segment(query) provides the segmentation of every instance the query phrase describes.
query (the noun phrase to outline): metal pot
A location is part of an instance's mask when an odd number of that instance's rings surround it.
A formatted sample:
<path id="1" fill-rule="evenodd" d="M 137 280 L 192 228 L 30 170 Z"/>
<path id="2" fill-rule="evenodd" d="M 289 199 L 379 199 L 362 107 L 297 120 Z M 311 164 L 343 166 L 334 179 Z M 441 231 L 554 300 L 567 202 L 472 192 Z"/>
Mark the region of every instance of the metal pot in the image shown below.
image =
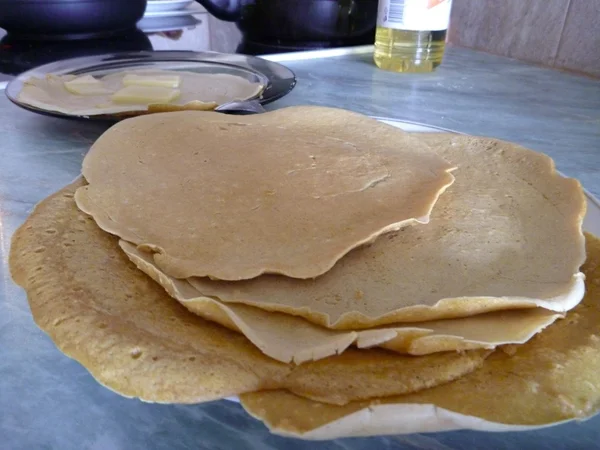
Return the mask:
<path id="1" fill-rule="evenodd" d="M 8 33 L 21 38 L 38 38 L 43 37 L 48 39 L 59 38 L 86 38 L 107 35 L 133 28 L 138 20 L 143 16 L 146 6 L 146 0 L 0 0 L 0 28 L 4 28 Z"/>
<path id="2" fill-rule="evenodd" d="M 197 0 L 212 14 L 222 20 L 235 21 L 247 39 L 254 41 L 287 44 L 314 41 L 337 41 L 341 44 L 362 39 L 367 43 L 373 43 L 377 12 L 378 0 Z"/>

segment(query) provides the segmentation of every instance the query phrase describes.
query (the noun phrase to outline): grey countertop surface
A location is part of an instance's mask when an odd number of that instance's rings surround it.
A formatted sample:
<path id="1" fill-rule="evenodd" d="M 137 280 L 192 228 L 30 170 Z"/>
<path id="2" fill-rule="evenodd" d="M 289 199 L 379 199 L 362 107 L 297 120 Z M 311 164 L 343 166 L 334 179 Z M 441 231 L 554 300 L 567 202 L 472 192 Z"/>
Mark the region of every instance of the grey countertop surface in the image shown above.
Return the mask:
<path id="1" fill-rule="evenodd" d="M 80 365 L 64 356 L 33 323 L 24 292 L 11 282 L 7 264 L 11 236 L 37 202 L 78 176 L 82 157 L 95 139 L 107 128 L 106 124 L 65 120 L 41 116 L 20 109 L 1 97 L 0 106 L 0 449 L 114 450 L 127 449 L 423 449 L 581 449 L 600 448 L 600 418 L 537 431 L 518 433 L 485 433 L 465 431 L 424 435 L 351 439 L 314 443 L 271 436 L 261 424 L 247 416 L 237 404 L 225 401 L 189 406 L 147 404 L 125 399 L 98 385 Z M 285 61 L 298 75 L 298 85 L 291 94 L 268 107 L 272 108 L 300 104 L 337 106 L 372 115 L 413 121 L 463 132 L 511 140 L 551 155 L 563 173 L 579 178 L 589 191 L 600 196 L 600 81 L 532 66 L 503 58 L 451 47 L 441 68 L 431 75 L 406 75 L 383 72 L 373 66 L 369 53 L 322 59 Z"/>

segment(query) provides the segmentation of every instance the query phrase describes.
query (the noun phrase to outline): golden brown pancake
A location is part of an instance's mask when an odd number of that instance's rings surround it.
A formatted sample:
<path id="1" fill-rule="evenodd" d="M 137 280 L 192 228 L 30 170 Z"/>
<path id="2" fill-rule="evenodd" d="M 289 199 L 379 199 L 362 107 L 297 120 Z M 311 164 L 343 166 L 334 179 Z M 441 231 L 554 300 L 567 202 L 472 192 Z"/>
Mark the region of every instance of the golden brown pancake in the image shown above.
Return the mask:
<path id="1" fill-rule="evenodd" d="M 153 252 L 156 265 L 165 273 L 176 278 L 203 276 L 224 280 L 244 280 L 266 273 L 277 273 L 296 278 L 311 278 L 323 274 L 351 249 L 373 240 L 381 234 L 417 222 L 426 223 L 438 196 L 452 183 L 451 166 L 442 158 L 428 151 L 426 146 L 402 131 L 359 114 L 332 108 L 312 107 L 292 107 L 258 115 L 233 117 L 211 112 L 182 112 L 149 115 L 122 121 L 105 132 L 94 144 L 83 161 L 83 174 L 90 185 L 78 190 L 76 200 L 80 209 L 92 215 L 102 229 Z"/>
<path id="2" fill-rule="evenodd" d="M 85 366 L 100 383 L 124 396 L 141 398 L 145 401 L 167 403 L 194 403 L 212 400 L 255 390 L 284 388 L 327 402 L 343 404 L 356 399 L 419 390 L 458 378 L 479 368 L 490 351 L 449 352 L 419 357 L 405 356 L 382 350 L 349 350 L 340 356 L 298 366 L 278 362 L 264 355 L 243 336 L 192 314 L 165 293 L 164 289 L 136 268 L 119 249 L 117 239 L 98 228 L 92 219 L 78 210 L 73 199 L 74 191 L 85 183 L 79 180 L 43 201 L 13 236 L 9 262 L 13 279 L 26 289 L 34 320 L 52 339 L 60 350 Z"/>
<path id="3" fill-rule="evenodd" d="M 500 311 L 464 318 L 385 326 L 369 330 L 348 331 L 328 329 L 312 323 L 300 317 L 276 312 L 270 312 L 247 305 L 221 302 L 218 298 L 204 297 L 186 280 L 178 280 L 168 276 L 159 270 L 153 262 L 151 254 L 138 250 L 134 245 L 120 240 L 119 245 L 138 268 L 162 285 L 169 294 L 191 311 L 206 319 L 243 334 L 266 355 L 283 362 L 293 362 L 297 364 L 342 353 L 352 345 L 362 348 L 380 347 L 402 353 L 421 355 L 444 351 L 458 351 L 481 348 L 492 349 L 499 345 L 510 343 L 523 343 L 559 318 L 561 314 L 540 308 Z"/>
<path id="4" fill-rule="evenodd" d="M 97 78 L 107 90 L 107 94 L 93 95 L 77 95 L 70 92 L 64 87 L 64 82 L 77 78 L 72 75 L 59 76 L 49 75 L 44 78 L 31 78 L 27 80 L 18 96 L 19 100 L 27 105 L 71 115 L 82 115 L 87 116 L 113 114 L 123 114 L 134 115 L 150 112 L 164 112 L 178 110 L 211 110 L 221 104 L 233 101 L 250 99 L 258 95 L 264 87 L 258 83 L 254 83 L 241 77 L 227 74 L 212 74 L 180 71 L 136 70 L 137 71 L 119 72 Z M 180 88 L 181 93 L 178 98 L 167 104 L 116 104 L 111 101 L 111 96 L 123 87 L 122 80 L 128 72 L 146 76 L 159 76 L 167 74 L 176 74 L 181 77 Z"/>
<path id="5" fill-rule="evenodd" d="M 585 258 L 584 241 L 581 226 L 587 205 L 579 181 L 561 177 L 548 156 L 509 143 L 487 138 L 448 135 L 429 139 L 432 151 L 459 168 L 454 173 L 456 180 L 440 198 L 433 209 L 430 222 L 425 226 L 411 226 L 381 237 L 371 245 L 356 249 L 345 256 L 329 272 L 314 280 L 296 280 L 281 276 L 267 275 L 251 280 L 232 283 L 192 277 L 189 282 L 205 297 L 216 297 L 225 302 L 246 304 L 267 310 L 297 315 L 328 328 L 353 330 L 400 322 L 418 322 L 471 315 L 506 309 L 541 307 L 558 312 L 568 311 L 582 299 L 584 281 L 579 269 Z"/>
<path id="6" fill-rule="evenodd" d="M 491 355 L 479 370 L 450 383 L 408 395 L 390 397 L 338 406 L 315 402 L 284 391 L 259 392 L 241 396 L 242 404 L 249 413 L 263 421 L 274 433 L 309 439 L 327 439 L 341 437 L 445 431 L 463 428 L 486 431 L 522 430 L 546 426 L 576 419 L 585 419 L 597 413 L 600 408 L 600 241 L 597 237 L 587 234 L 588 259 L 584 267 L 587 291 L 584 300 L 563 319 L 555 323 L 523 345 L 510 346 Z"/>

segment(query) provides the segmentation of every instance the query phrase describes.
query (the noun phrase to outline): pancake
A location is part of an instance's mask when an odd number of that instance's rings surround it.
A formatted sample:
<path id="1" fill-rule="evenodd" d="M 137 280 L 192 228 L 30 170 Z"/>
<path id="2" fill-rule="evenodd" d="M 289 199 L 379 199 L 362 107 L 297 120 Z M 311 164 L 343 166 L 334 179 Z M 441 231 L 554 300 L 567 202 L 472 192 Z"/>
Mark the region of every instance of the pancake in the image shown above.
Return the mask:
<path id="1" fill-rule="evenodd" d="M 471 317 L 383 327 L 370 330 L 348 331 L 327 329 L 296 316 L 264 310 L 242 304 L 224 303 L 215 298 L 204 297 L 185 280 L 177 280 L 163 273 L 154 265 L 151 253 L 140 252 L 134 245 L 121 240 L 119 244 L 133 263 L 166 289 L 168 293 L 191 311 L 206 319 L 243 334 L 266 355 L 283 362 L 293 362 L 298 364 L 342 353 L 352 345 L 362 348 L 379 347 L 402 353 L 421 355 L 444 351 L 458 351 L 481 348 L 492 349 L 499 345 L 511 343 L 523 343 L 562 316 L 541 308 L 501 311 Z"/>
<path id="2" fill-rule="evenodd" d="M 310 107 L 293 107 L 258 115 L 234 117 L 208 112 L 182 112 L 150 115 L 123 121 L 112 127 L 95 142 L 83 162 L 83 174 L 89 185 L 78 190 L 76 200 L 80 209 L 93 216 L 101 228 L 154 253 L 154 262 L 164 273 L 176 278 L 203 276 L 221 280 L 245 280 L 270 272 L 305 279 L 324 274 L 349 251 L 403 225 L 425 223 L 438 197 L 453 181 L 452 166 L 408 134 L 362 115 L 332 108 Z"/>
<path id="3" fill-rule="evenodd" d="M 322 326 L 336 329 L 355 330 L 400 322 L 418 322 L 473 315 L 496 310 L 539 307 L 562 313 L 576 306 L 584 295 L 584 280 L 579 268 L 586 258 L 581 226 L 586 207 L 585 198 L 578 181 L 559 176 L 550 157 L 509 143 L 487 138 L 434 135 L 429 141 L 433 152 L 459 168 L 455 173 L 456 181 L 437 201 L 427 225 L 407 227 L 379 238 L 371 245 L 356 249 L 340 260 L 330 271 L 314 280 L 297 280 L 268 274 L 252 280 L 229 283 L 197 277 L 188 280 L 203 296 L 219 298 L 223 302 L 244 304 L 303 317 Z"/>
<path id="4" fill-rule="evenodd" d="M 260 94 L 264 86 L 241 77 L 228 74 L 215 74 L 178 71 L 146 70 L 131 71 L 114 73 L 97 78 L 108 92 L 100 95 L 77 95 L 70 92 L 64 87 L 64 82 L 77 78 L 72 75 L 49 75 L 44 78 L 31 78 L 25 81 L 23 88 L 17 98 L 27 105 L 71 115 L 82 115 L 87 116 L 126 113 L 163 112 L 177 110 L 211 110 L 222 103 L 253 98 Z M 180 88 L 181 93 L 178 98 L 167 104 L 115 104 L 110 97 L 123 86 L 122 81 L 127 74 L 135 74 L 147 76 L 163 76 L 167 74 L 175 74 L 181 77 Z"/>
<path id="5" fill-rule="evenodd" d="M 330 403 L 343 404 L 355 399 L 410 392 L 444 383 L 476 370 L 490 352 L 483 349 L 457 353 L 449 352 L 419 357 L 400 355 L 381 350 L 349 350 L 342 355 L 298 366 L 278 362 L 264 355 L 243 336 L 192 314 L 165 293 L 164 289 L 136 268 L 119 248 L 117 239 L 98 228 L 92 219 L 78 210 L 73 199 L 74 191 L 85 183 L 80 179 L 37 205 L 28 220 L 14 233 L 9 259 L 11 273 L 15 281 L 25 288 L 34 320 L 51 338 L 62 352 L 81 363 L 101 384 L 122 395 L 160 403 L 198 403 L 256 390 L 282 388 Z"/>
<path id="6" fill-rule="evenodd" d="M 329 405 L 312 401 L 284 391 L 259 392 L 240 396 L 242 405 L 252 415 L 264 421 L 273 433 L 307 439 L 330 439 L 342 437 L 433 432 L 461 429 L 488 431 L 516 431 L 527 430 L 590 417 L 600 411 L 600 239 L 591 235 L 587 235 L 588 260 L 583 268 L 586 278 L 587 293 L 583 301 L 562 320 L 557 322 L 525 344 L 517 346 L 507 346 L 505 351 L 497 351 L 486 360 L 481 369 L 450 383 L 413 394 L 352 403 L 342 406 Z"/>

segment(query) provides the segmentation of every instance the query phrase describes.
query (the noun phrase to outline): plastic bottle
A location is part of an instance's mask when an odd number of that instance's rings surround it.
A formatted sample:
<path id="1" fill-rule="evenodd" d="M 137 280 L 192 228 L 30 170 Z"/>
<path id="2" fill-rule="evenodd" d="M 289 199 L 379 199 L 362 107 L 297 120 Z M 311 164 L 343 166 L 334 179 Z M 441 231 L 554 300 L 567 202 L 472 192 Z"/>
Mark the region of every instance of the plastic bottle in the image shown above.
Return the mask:
<path id="1" fill-rule="evenodd" d="M 448 27 L 452 0 L 379 0 L 374 56 L 374 60 L 377 66 L 382 69 L 399 72 L 431 72 L 441 64 L 445 48 L 446 32 Z"/>

